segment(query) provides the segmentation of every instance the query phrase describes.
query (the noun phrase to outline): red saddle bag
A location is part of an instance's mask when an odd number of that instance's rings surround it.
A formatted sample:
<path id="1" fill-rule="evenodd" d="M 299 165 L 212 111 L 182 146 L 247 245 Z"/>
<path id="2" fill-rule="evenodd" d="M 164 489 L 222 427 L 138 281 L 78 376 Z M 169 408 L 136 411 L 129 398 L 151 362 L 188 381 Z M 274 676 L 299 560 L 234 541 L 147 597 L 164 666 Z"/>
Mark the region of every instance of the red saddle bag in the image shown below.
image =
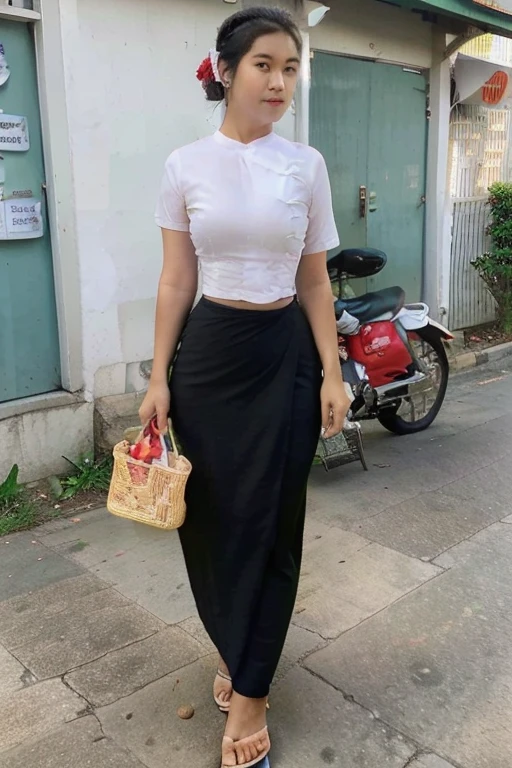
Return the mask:
<path id="1" fill-rule="evenodd" d="M 411 356 L 400 336 L 394 323 L 390 321 L 380 321 L 363 325 L 357 335 L 346 337 L 349 358 L 365 366 L 370 383 L 374 388 L 390 383 L 400 376 L 408 373 L 408 367 L 412 362 Z"/>

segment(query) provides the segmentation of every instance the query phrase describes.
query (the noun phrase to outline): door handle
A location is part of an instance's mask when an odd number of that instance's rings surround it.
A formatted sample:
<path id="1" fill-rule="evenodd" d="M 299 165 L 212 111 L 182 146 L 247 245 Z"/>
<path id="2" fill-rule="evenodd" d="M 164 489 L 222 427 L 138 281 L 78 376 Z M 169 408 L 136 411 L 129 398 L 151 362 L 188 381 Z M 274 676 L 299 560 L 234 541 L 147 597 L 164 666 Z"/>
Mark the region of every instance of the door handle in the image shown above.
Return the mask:
<path id="1" fill-rule="evenodd" d="M 360 218 L 366 218 L 367 206 L 367 190 L 366 186 L 362 185 L 359 188 L 359 214 Z"/>
<path id="2" fill-rule="evenodd" d="M 378 206 L 376 205 L 377 197 L 377 193 L 372 191 L 369 196 L 369 204 L 368 209 L 370 213 L 372 213 L 378 210 Z"/>

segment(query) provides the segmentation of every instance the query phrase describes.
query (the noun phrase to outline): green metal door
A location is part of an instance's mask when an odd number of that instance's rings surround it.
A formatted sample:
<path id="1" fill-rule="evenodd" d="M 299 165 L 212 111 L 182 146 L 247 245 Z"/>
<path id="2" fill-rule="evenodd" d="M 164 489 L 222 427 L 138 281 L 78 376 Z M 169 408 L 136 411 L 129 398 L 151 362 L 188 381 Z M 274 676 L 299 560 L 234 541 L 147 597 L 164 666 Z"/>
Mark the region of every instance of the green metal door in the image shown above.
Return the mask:
<path id="1" fill-rule="evenodd" d="M 371 80 L 368 157 L 368 177 L 369 211 L 367 217 L 367 245 L 380 248 L 388 254 L 389 260 L 385 270 L 368 281 L 370 290 L 396 284 L 404 288 L 408 301 L 417 301 L 422 297 L 426 172 L 427 120 L 426 87 L 424 76 L 398 66 L 370 64 Z"/>
<path id="2" fill-rule="evenodd" d="M 0 20 L 0 43 L 3 47 L 10 74 L 6 82 L 0 85 L 0 192 L 3 184 L 2 218 L 0 225 L 0 402 L 47 392 L 60 388 L 59 349 L 51 245 L 44 196 L 44 171 L 34 45 L 30 26 L 20 22 Z M 28 150 L 12 151 L 16 130 L 9 132 L 10 118 L 5 116 L 25 116 L 30 146 Z M 40 209 L 34 215 L 34 199 L 41 203 Z M 34 231 L 29 233 L 31 222 Z"/>
<path id="3" fill-rule="evenodd" d="M 422 289 L 424 225 L 425 164 L 427 131 L 426 86 L 424 76 L 406 68 L 316 52 L 313 59 L 310 117 L 310 141 L 325 157 L 331 177 L 335 214 L 343 247 L 364 246 L 379 248 L 388 254 L 388 264 L 382 273 L 365 281 L 354 281 L 351 286 L 358 292 L 399 284 L 405 289 L 409 301 L 420 300 Z"/>

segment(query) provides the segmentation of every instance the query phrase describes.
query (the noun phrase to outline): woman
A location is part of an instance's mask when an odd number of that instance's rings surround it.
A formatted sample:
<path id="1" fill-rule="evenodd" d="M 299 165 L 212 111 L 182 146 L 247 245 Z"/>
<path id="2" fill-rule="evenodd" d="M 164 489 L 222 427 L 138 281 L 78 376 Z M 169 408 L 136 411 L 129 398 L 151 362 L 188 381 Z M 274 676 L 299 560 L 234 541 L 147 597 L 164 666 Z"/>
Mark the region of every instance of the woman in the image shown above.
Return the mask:
<path id="1" fill-rule="evenodd" d="M 219 132 L 173 152 L 167 161 L 156 216 L 163 235 L 164 263 L 158 291 L 154 361 L 149 389 L 139 413 L 143 423 L 156 414 L 160 428 L 164 430 L 169 411 L 193 471 L 187 487 L 188 516 L 180 537 L 198 612 L 221 657 L 213 694 L 221 709 L 229 713 L 222 745 L 222 766 L 250 767 L 264 758 L 271 748 L 266 725 L 267 697 L 289 627 L 299 579 L 308 475 L 322 425 L 326 438 L 340 432 L 349 404 L 340 371 L 332 296 L 326 268 L 326 251 L 339 243 L 334 221 L 328 177 L 323 158 L 314 149 L 278 138 L 272 128 L 290 106 L 299 76 L 302 38 L 290 15 L 281 9 L 253 8 L 234 14 L 220 27 L 216 48 L 197 70 L 209 100 L 226 101 L 225 119 Z M 202 268 L 203 296 L 190 315 L 197 289 L 198 261 Z M 169 393 L 167 373 L 180 341 L 172 372 Z"/>

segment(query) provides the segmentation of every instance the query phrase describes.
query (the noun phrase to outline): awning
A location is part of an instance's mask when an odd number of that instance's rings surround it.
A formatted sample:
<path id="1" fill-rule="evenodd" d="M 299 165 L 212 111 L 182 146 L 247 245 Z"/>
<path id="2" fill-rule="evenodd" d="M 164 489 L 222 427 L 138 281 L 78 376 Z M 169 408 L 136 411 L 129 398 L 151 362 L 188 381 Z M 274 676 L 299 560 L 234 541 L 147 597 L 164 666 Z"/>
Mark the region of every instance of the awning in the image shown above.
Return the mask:
<path id="1" fill-rule="evenodd" d="M 484 32 L 489 32 L 506 37 L 512 37 L 512 0 L 393 0 L 398 5 L 413 10 L 434 13 L 439 15 L 453 18 L 480 29 Z"/>

